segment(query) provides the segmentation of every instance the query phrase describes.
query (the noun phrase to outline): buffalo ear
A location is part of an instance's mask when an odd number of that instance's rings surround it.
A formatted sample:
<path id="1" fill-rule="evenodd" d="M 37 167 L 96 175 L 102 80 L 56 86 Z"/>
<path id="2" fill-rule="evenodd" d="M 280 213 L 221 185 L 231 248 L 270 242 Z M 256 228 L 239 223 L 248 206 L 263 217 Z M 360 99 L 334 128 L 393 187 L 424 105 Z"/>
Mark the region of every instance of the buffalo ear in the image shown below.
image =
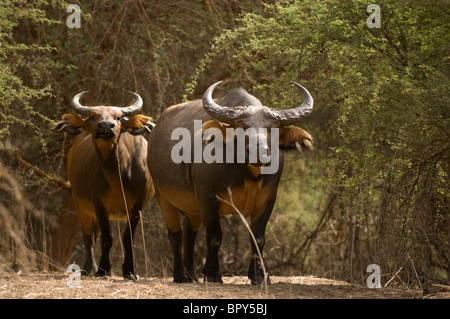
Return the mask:
<path id="1" fill-rule="evenodd" d="M 138 114 L 131 118 L 132 119 L 125 120 L 125 124 L 124 127 L 127 132 L 133 135 L 140 135 L 151 132 L 151 131 L 155 126 L 155 125 L 152 118 L 141 114 Z"/>
<path id="2" fill-rule="evenodd" d="M 225 132 L 225 128 L 223 124 L 215 120 L 210 120 L 202 124 L 202 135 L 207 129 L 212 128 L 216 128 L 224 132 Z"/>
<path id="3" fill-rule="evenodd" d="M 292 127 L 290 128 L 280 128 L 279 136 L 280 148 L 284 150 L 294 150 L 296 149 L 301 152 L 304 149 L 310 150 L 314 150 L 313 139 L 311 135 L 306 131 L 299 127 Z"/>
<path id="4" fill-rule="evenodd" d="M 205 136 L 205 131 L 206 133 L 208 129 L 217 129 L 221 131 L 223 140 L 225 140 L 226 134 L 226 128 L 227 124 L 221 123 L 215 120 L 209 120 L 202 125 L 202 129 L 201 134 L 202 132 L 202 137 L 205 138 L 205 145 L 211 142 L 213 134 L 212 134 Z"/>
<path id="5" fill-rule="evenodd" d="M 76 114 L 64 114 L 61 121 L 56 124 L 53 128 L 59 131 L 63 131 L 63 130 L 67 133 L 71 135 L 76 135 L 80 134 L 85 126 L 85 123 L 81 117 Z"/>

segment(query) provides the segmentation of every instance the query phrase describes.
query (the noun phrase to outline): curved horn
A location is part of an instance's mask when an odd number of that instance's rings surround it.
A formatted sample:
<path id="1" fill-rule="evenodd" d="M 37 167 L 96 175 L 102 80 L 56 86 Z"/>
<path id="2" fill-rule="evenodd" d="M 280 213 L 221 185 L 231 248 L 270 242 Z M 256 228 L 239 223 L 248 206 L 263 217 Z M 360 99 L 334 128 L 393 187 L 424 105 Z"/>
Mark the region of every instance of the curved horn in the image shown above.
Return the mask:
<path id="1" fill-rule="evenodd" d="M 143 101 L 141 97 L 136 93 L 129 91 L 127 92 L 131 94 L 135 97 L 136 101 L 131 105 L 126 107 L 122 107 L 119 109 L 123 112 L 123 116 L 131 116 L 137 113 L 141 110 L 143 105 Z"/>
<path id="2" fill-rule="evenodd" d="M 286 126 L 298 123 L 300 119 L 308 115 L 312 112 L 313 108 L 313 99 L 311 95 L 306 88 L 295 82 L 290 82 L 294 85 L 299 88 L 302 92 L 304 96 L 303 102 L 298 107 L 291 109 L 283 109 L 279 108 L 269 109 L 270 116 L 279 121 L 281 126 Z"/>
<path id="3" fill-rule="evenodd" d="M 212 93 L 217 86 L 224 81 L 219 81 L 210 86 L 206 91 L 203 96 L 202 100 L 203 106 L 205 110 L 209 115 L 215 119 L 220 122 L 231 124 L 243 114 L 243 110 L 242 107 L 230 107 L 222 106 L 214 102 L 212 97 Z"/>
<path id="4" fill-rule="evenodd" d="M 71 102 L 72 109 L 78 114 L 87 116 L 93 110 L 99 106 L 92 107 L 84 106 L 79 102 L 81 97 L 90 91 L 84 91 L 74 96 Z M 128 91 L 128 93 L 132 94 L 136 98 L 135 102 L 131 105 L 126 107 L 116 107 L 121 110 L 124 116 L 131 116 L 135 114 L 141 110 L 143 105 L 143 101 L 141 97 L 136 93 Z"/>
<path id="5" fill-rule="evenodd" d="M 79 101 L 82 95 L 83 95 L 89 92 L 90 91 L 86 91 L 79 93 L 74 96 L 71 102 L 71 106 L 73 110 L 74 111 L 79 114 L 82 115 L 87 115 L 93 110 L 91 107 L 83 106 Z"/>

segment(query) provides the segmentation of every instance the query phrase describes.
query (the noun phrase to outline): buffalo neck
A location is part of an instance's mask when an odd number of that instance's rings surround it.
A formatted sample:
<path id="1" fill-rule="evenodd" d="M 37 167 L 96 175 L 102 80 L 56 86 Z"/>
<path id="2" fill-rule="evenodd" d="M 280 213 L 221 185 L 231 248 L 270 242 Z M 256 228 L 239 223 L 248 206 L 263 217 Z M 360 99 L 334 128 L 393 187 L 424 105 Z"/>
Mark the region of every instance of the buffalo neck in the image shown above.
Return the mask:
<path id="1" fill-rule="evenodd" d="M 120 143 L 112 143 L 106 140 L 107 144 L 101 141 L 96 143 L 96 150 L 98 155 L 99 165 L 102 171 L 104 176 L 111 182 L 111 178 L 115 180 L 118 178 L 119 162 L 119 153 Z"/>

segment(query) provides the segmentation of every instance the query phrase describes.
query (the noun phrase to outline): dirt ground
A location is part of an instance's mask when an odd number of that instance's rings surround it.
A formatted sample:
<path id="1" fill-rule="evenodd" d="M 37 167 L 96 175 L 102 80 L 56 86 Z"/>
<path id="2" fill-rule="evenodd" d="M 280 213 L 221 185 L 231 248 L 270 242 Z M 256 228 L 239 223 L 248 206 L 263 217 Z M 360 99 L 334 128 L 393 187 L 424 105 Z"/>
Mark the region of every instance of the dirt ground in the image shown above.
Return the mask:
<path id="1" fill-rule="evenodd" d="M 363 286 L 354 285 L 344 282 L 310 276 L 283 277 L 275 276 L 271 277 L 272 284 L 266 288 L 252 286 L 246 277 L 223 277 L 223 285 L 200 282 L 187 284 L 174 284 L 171 278 L 143 278 L 135 282 L 126 280 L 115 276 L 104 278 L 81 277 L 78 287 L 71 288 L 67 285 L 69 274 L 61 272 L 56 273 L 41 273 L 19 274 L 14 273 L 0 274 L 0 299 L 157 299 L 312 299 L 436 299 L 450 299 L 450 291 L 432 291 L 424 294 L 422 290 L 404 290 L 389 288 L 370 289 Z M 76 281 L 72 281 L 72 285 L 76 285 Z"/>

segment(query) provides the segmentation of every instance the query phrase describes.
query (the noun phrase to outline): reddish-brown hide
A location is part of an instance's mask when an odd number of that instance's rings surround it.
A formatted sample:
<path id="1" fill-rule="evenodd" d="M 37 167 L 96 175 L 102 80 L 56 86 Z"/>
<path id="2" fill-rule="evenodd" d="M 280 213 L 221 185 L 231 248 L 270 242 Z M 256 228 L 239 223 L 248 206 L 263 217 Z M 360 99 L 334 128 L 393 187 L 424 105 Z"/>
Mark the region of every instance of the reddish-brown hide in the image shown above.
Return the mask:
<path id="1" fill-rule="evenodd" d="M 123 236 L 123 241 L 125 252 L 125 259 L 122 267 L 124 277 L 131 279 L 135 278 L 132 242 L 132 235 L 140 217 L 140 212 L 154 194 L 153 185 L 146 161 L 147 153 L 147 141 L 142 135 L 150 132 L 154 125 L 149 117 L 138 113 L 142 107 L 142 99 L 134 93 L 136 100 L 134 104 L 125 108 L 106 106 L 87 107 L 80 104 L 79 99 L 85 92 L 75 95 L 72 101 L 72 107 L 76 114 L 64 114 L 56 128 L 76 137 L 67 153 L 67 175 L 72 187 L 73 202 L 81 223 L 86 250 L 83 270 L 88 273 L 93 273 L 100 276 L 111 273 L 111 266 L 109 252 L 112 245 L 112 238 L 109 219 L 128 220 L 128 226 Z M 94 244 L 100 233 L 102 242 L 102 256 L 98 267 L 94 258 Z"/>

